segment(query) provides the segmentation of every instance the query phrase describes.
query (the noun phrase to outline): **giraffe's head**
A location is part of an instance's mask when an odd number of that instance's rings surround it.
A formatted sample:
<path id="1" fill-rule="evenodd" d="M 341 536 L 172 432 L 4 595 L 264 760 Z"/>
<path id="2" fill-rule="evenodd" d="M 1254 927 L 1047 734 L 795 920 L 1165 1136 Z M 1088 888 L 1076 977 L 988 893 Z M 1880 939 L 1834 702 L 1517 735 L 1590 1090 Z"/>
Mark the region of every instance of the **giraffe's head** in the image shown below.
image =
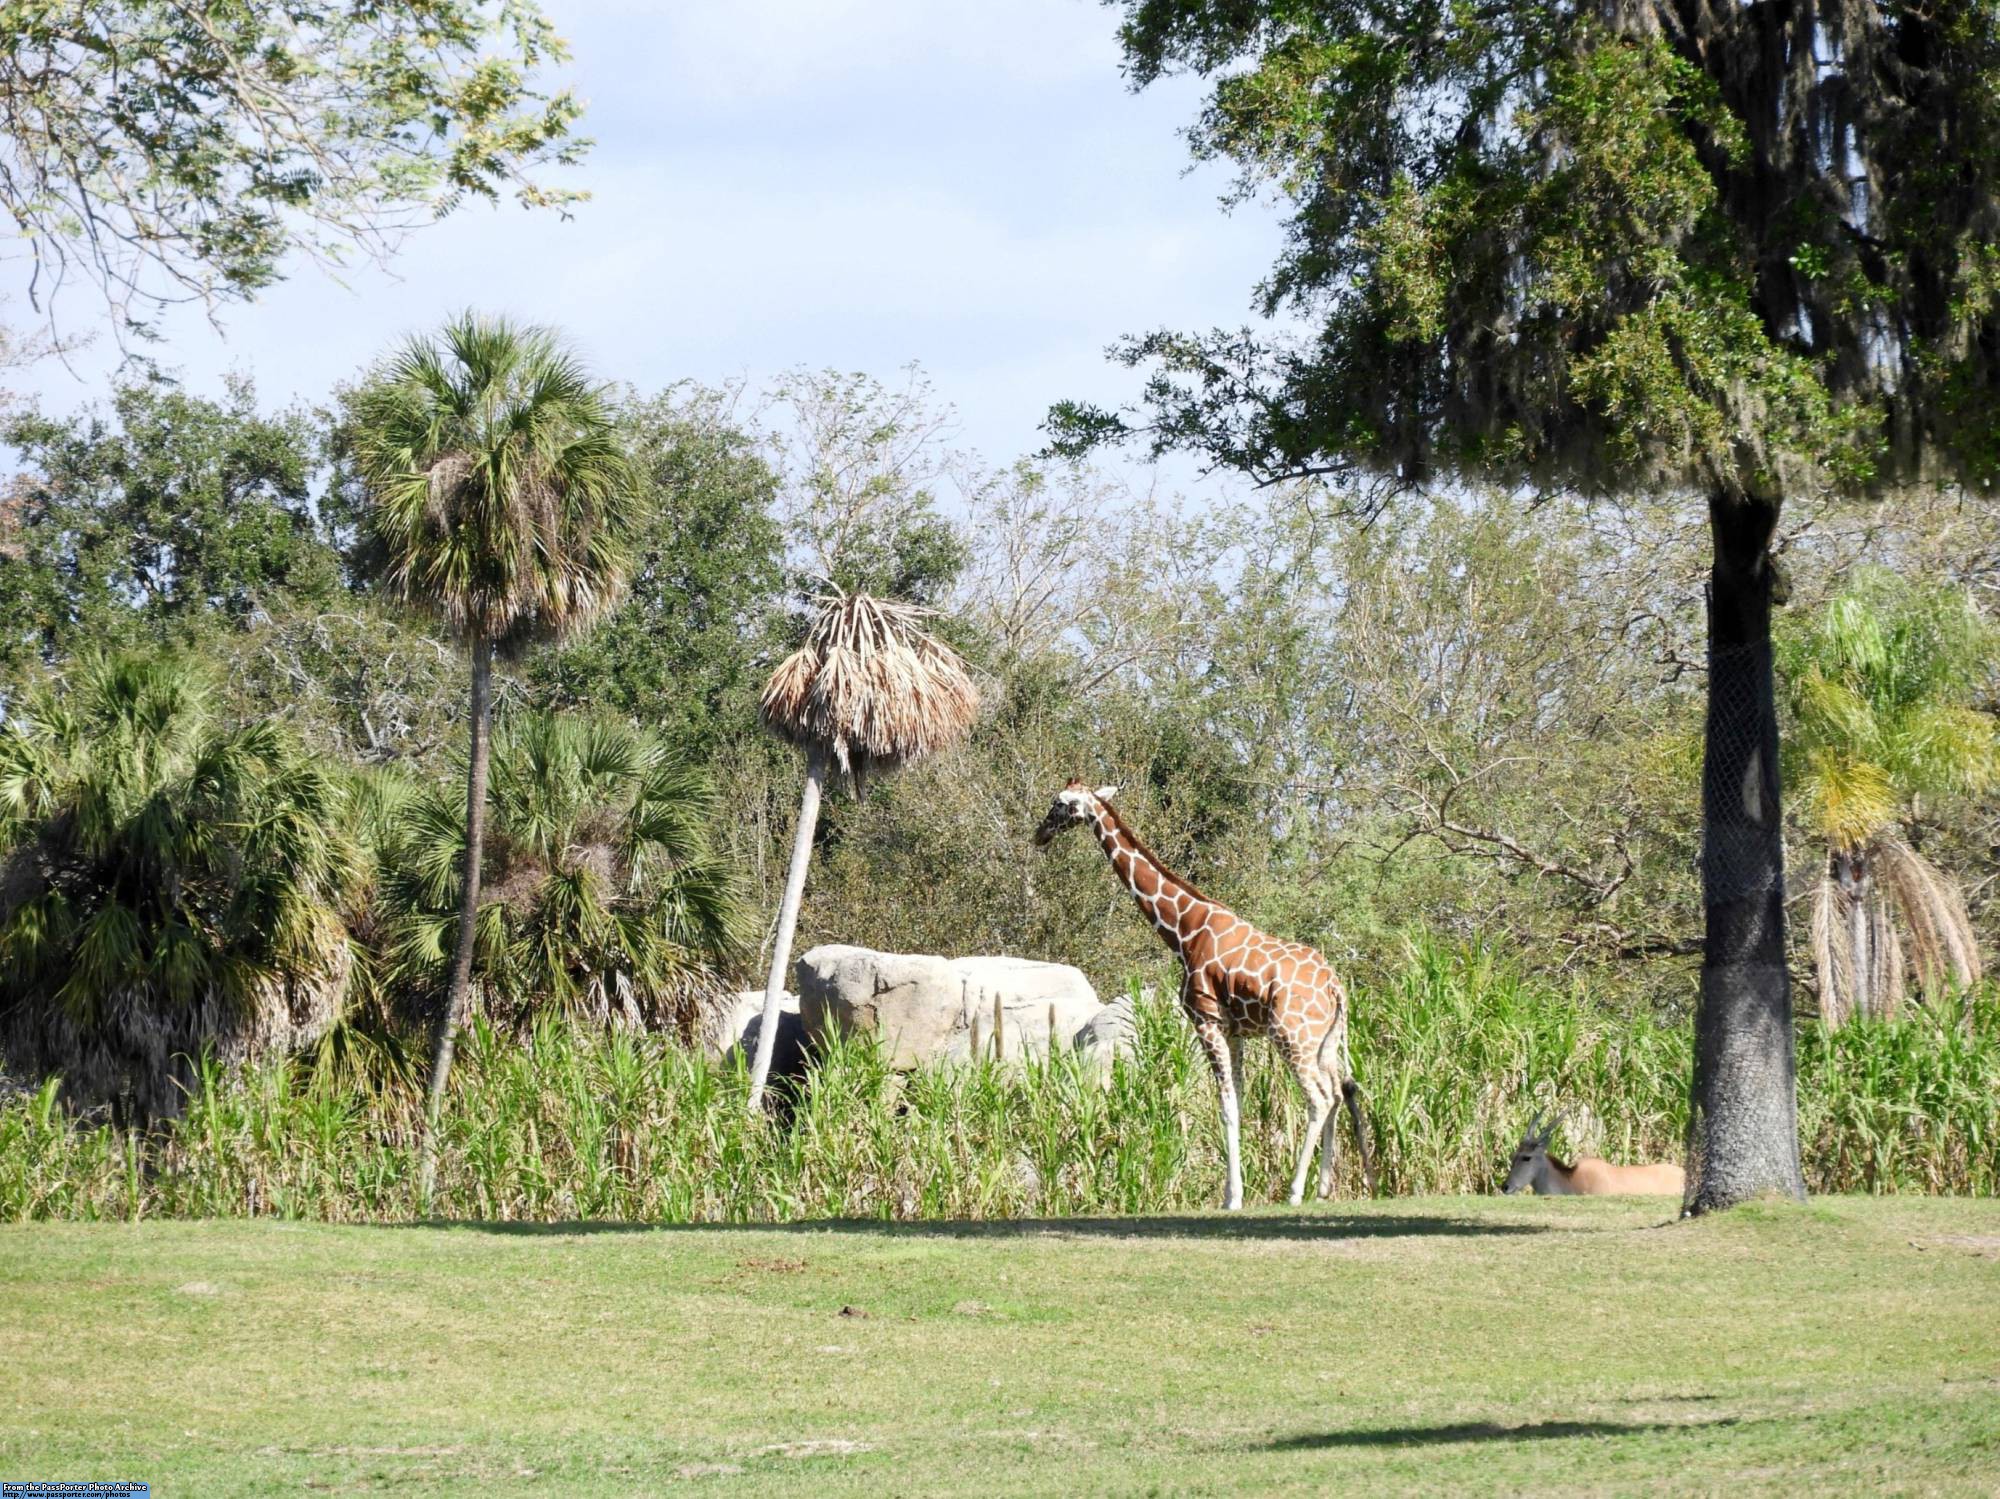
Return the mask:
<path id="1" fill-rule="evenodd" d="M 1108 803 L 1116 793 L 1117 787 L 1107 786 L 1090 789 L 1079 780 L 1073 779 L 1056 796 L 1047 814 L 1035 832 L 1033 840 L 1038 847 L 1044 845 L 1065 829 L 1090 819 L 1099 803 Z"/>

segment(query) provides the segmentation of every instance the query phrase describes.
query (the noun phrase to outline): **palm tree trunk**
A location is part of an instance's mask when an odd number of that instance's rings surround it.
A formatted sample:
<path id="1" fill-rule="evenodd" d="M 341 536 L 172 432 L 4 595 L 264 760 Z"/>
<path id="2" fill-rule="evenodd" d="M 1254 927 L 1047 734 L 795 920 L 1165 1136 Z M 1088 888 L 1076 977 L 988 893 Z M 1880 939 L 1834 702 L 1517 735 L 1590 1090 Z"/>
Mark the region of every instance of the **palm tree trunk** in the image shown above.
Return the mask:
<path id="1" fill-rule="evenodd" d="M 437 1131 L 454 1055 L 456 1031 L 465 1018 L 476 939 L 489 753 L 491 646 L 483 637 L 473 644 L 465 851 L 457 945 L 446 1004 L 438 1023 L 420 1147 L 420 1205 L 428 1213 L 435 1185 Z"/>
<path id="2" fill-rule="evenodd" d="M 1875 982 L 1878 966 L 1870 940 L 1870 882 L 1859 852 L 1844 854 L 1846 866 L 1842 885 L 1849 902 L 1849 937 L 1854 974 L 1854 1013 L 1865 1023 L 1879 1018 L 1880 1001 Z"/>
<path id="3" fill-rule="evenodd" d="M 775 1046 L 779 1009 L 816 826 L 826 766 L 825 752 L 817 748 L 809 751 L 801 806 L 779 916 L 751 1080 L 749 1107 L 753 1115 L 761 1108 Z"/>
<path id="4" fill-rule="evenodd" d="M 1703 972 L 1696 1016 L 1687 1213 L 1701 1213 L 1772 1194 L 1805 1197 L 1798 1142 L 1792 1016 L 1786 958 L 1782 827 L 1770 620 L 1775 577 L 1768 549 L 1780 512 L 1776 498 L 1717 496 L 1710 505 L 1714 558 L 1709 601 L 1710 657 L 1703 779 L 1703 888 L 1706 922 Z"/>

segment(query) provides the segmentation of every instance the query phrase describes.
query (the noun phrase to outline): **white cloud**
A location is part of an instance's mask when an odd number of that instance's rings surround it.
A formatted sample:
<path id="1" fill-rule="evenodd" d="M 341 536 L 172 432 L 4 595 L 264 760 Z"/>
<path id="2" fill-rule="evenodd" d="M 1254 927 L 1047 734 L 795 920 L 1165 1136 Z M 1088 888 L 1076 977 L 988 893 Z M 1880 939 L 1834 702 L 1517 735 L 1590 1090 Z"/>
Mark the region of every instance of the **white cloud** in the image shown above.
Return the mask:
<path id="1" fill-rule="evenodd" d="M 1040 443 L 1035 428 L 1052 400 L 1071 395 L 1113 402 L 1135 382 L 1100 352 L 1119 335 L 1152 327 L 1241 323 L 1278 240 L 1267 214 L 1218 212 L 1214 176 L 1187 179 L 1176 129 L 1193 109 L 1188 93 L 1131 97 L 1116 71 L 1110 14 L 1089 0 L 1031 0 L 1019 5 L 843 0 L 708 0 L 672 8 L 602 3 L 558 20 L 573 37 L 601 146 L 584 174 L 595 197 L 568 223 L 511 209 L 468 211 L 411 239 L 392 275 L 364 267 L 344 290 L 306 267 L 251 307 L 228 310 L 223 341 L 195 314 L 173 318 L 168 356 L 201 389 L 234 367 L 253 372 L 266 399 L 319 398 L 394 342 L 463 305 L 503 310 L 565 328 L 606 375 L 642 385 L 769 375 L 801 363 L 887 373 L 920 359 L 963 415 L 965 443 L 1001 462 Z M 109 349 L 84 362 L 92 383 L 80 387 L 53 365 L 37 370 L 48 403 L 65 408 L 102 387 Z M 953 102 L 929 113 L 912 99 Z"/>

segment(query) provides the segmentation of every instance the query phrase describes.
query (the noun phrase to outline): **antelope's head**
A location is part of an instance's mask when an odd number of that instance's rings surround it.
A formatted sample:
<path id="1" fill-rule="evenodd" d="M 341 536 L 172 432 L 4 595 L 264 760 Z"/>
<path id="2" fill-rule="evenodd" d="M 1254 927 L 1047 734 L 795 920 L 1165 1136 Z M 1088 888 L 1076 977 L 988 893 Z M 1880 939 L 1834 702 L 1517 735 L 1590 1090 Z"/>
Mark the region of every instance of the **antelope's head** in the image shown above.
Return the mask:
<path id="1" fill-rule="evenodd" d="M 1533 1187 L 1546 1169 L 1548 1144 L 1553 1130 L 1553 1123 L 1544 1126 L 1539 1112 L 1517 1146 L 1512 1158 L 1508 1180 L 1502 1190 L 1505 1195 L 1512 1195 Z"/>

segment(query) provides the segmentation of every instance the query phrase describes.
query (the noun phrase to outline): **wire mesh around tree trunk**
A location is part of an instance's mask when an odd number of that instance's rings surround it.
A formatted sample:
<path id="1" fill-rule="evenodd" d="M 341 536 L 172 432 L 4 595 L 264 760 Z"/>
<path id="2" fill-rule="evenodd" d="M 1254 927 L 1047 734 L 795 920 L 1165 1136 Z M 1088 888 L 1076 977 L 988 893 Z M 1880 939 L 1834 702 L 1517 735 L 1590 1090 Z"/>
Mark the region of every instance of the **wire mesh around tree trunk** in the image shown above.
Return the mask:
<path id="1" fill-rule="evenodd" d="M 1726 903 L 1782 886 L 1784 876 L 1777 741 L 1772 705 L 1772 652 L 1767 643 L 1711 648 L 1708 723 L 1704 777 L 1705 808 L 1702 859 L 1704 898 L 1709 906 Z"/>

